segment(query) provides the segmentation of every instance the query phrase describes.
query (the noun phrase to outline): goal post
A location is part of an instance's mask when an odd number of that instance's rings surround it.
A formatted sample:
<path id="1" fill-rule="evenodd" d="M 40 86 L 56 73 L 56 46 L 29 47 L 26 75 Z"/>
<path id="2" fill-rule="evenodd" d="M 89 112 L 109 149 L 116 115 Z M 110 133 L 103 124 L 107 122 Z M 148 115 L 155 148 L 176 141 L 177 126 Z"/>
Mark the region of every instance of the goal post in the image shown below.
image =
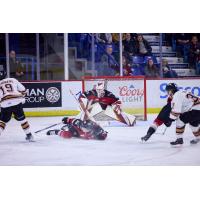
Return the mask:
<path id="1" fill-rule="evenodd" d="M 83 77 L 82 82 L 82 86 L 83 92 L 94 89 L 96 84 L 103 81 L 105 85 L 105 89 L 111 92 L 122 101 L 122 109 L 123 111 L 136 116 L 138 119 L 145 120 L 147 119 L 146 98 L 146 80 L 144 76 L 128 76 L 124 77 L 118 76 L 102 76 L 98 77 Z"/>

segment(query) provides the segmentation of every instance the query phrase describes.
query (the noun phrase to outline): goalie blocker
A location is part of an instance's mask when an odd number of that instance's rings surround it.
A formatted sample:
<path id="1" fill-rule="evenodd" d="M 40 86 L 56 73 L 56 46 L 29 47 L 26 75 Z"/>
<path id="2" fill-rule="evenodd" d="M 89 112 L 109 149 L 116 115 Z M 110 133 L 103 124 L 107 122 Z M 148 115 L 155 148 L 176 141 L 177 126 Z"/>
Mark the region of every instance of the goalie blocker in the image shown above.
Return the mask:
<path id="1" fill-rule="evenodd" d="M 90 119 L 94 121 L 95 121 L 95 116 L 99 115 L 104 115 L 104 116 L 113 120 L 116 120 L 125 124 L 129 126 L 134 126 L 136 122 L 136 117 L 127 113 L 123 112 L 121 108 L 121 101 L 114 94 L 109 91 L 104 89 L 104 84 L 103 82 L 99 82 L 98 84 L 94 86 L 93 90 L 88 91 L 83 93 L 79 98 L 79 102 L 82 109 L 82 111 L 78 117 L 83 120 Z"/>

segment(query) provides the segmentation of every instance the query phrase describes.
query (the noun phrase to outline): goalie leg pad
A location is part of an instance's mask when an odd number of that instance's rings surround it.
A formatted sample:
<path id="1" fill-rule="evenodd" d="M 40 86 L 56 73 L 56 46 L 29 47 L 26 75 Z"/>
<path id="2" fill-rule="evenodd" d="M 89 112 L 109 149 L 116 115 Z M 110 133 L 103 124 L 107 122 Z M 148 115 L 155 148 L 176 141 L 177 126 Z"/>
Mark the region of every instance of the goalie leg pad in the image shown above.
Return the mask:
<path id="1" fill-rule="evenodd" d="M 136 117 L 127 113 L 120 111 L 120 114 L 117 110 L 117 112 L 114 110 L 113 109 L 111 106 L 107 106 L 106 110 L 105 110 L 104 114 L 116 120 L 128 125 L 129 126 L 134 126 L 136 122 Z"/>
<path id="2" fill-rule="evenodd" d="M 134 126 L 136 123 L 136 117 L 127 113 L 123 112 L 121 112 L 121 116 L 119 115 L 118 114 L 119 119 L 122 119 L 120 121 L 128 125 L 129 126 Z"/>

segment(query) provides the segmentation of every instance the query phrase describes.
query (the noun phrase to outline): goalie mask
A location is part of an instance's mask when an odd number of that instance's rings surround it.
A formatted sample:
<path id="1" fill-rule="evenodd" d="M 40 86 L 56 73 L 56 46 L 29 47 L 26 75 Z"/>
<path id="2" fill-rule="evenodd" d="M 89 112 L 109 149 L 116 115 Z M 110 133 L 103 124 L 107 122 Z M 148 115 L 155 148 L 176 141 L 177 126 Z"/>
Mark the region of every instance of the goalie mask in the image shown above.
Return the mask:
<path id="1" fill-rule="evenodd" d="M 105 87 L 103 82 L 99 82 L 96 86 L 96 90 L 98 98 L 100 98 L 104 96 L 105 92 L 104 89 L 105 91 Z"/>

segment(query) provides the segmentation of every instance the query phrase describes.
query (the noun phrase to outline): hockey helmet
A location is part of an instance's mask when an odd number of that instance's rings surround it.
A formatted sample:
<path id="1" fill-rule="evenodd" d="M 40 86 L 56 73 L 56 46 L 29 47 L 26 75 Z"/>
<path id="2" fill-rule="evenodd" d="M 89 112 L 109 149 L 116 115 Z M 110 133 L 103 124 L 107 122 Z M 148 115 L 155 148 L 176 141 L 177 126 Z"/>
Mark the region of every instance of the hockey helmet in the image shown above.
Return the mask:
<path id="1" fill-rule="evenodd" d="M 169 83 L 168 85 L 167 83 L 166 90 L 167 92 L 171 91 L 173 95 L 174 94 L 178 91 L 178 86 L 174 83 Z"/>
<path id="2" fill-rule="evenodd" d="M 96 86 L 96 90 L 104 90 L 105 87 L 104 82 L 98 82 Z"/>

